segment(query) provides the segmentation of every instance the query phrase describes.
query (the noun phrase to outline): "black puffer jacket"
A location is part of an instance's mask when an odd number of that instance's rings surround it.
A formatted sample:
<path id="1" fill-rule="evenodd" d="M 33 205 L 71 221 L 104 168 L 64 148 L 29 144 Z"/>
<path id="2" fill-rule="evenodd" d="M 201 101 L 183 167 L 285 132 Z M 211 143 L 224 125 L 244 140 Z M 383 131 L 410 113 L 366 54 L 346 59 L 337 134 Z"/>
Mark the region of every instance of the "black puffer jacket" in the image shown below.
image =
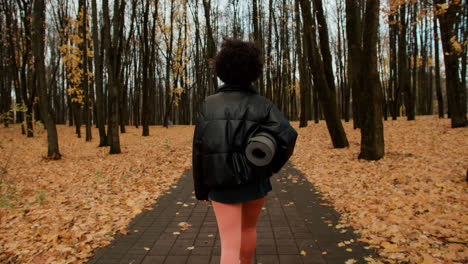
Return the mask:
<path id="1" fill-rule="evenodd" d="M 207 200 L 210 189 L 234 186 L 248 182 L 254 178 L 263 175 L 269 177 L 280 170 L 292 155 L 297 137 L 297 133 L 277 107 L 268 99 L 258 94 L 253 86 L 244 87 L 229 85 L 224 85 L 217 90 L 216 94 L 208 97 L 202 102 L 197 123 L 194 131 L 192 160 L 193 164 L 193 173 L 196 196 L 198 200 Z M 259 132 L 267 132 L 274 136 L 278 146 L 272 161 L 269 165 L 262 167 L 255 166 L 246 159 L 245 148 L 249 138 Z"/>

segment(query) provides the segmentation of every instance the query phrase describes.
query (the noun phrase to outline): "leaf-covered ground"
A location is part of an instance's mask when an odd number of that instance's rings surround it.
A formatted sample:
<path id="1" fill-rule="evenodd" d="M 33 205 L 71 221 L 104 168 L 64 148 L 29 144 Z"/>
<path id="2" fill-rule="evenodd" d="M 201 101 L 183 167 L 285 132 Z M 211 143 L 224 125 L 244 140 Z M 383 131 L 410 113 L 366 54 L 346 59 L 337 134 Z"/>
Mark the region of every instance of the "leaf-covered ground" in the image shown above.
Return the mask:
<path id="1" fill-rule="evenodd" d="M 121 135 L 122 155 L 108 155 L 109 148 L 97 148 L 99 140 L 97 130 L 93 129 L 94 140 L 85 143 L 84 138 L 78 139 L 74 133 L 74 129 L 66 126 L 58 126 L 60 152 L 64 157 L 58 161 L 47 161 L 43 157 L 46 153 L 46 133 L 39 129 L 40 133 L 33 138 L 27 138 L 21 134 L 18 126 L 11 128 L 0 128 L 0 166 L 4 166 L 8 158 L 7 173 L 3 176 L 0 195 L 10 195 L 0 199 L 3 206 L 0 210 L 0 264 L 10 258 L 15 263 L 21 261 L 32 263 L 80 263 L 91 256 L 94 248 L 107 246 L 116 232 L 127 232 L 125 228 L 132 218 L 154 202 L 164 191 L 169 189 L 191 165 L 191 145 L 193 133 L 193 126 L 161 127 L 150 127 L 150 137 L 141 137 L 141 129 L 127 127 L 127 133 Z M 9 202 L 15 208 L 7 208 Z"/>
<path id="2" fill-rule="evenodd" d="M 39 263 L 81 263 L 91 256 L 95 249 L 109 244 L 116 232 L 126 233 L 125 228 L 132 218 L 154 202 L 157 197 L 171 188 L 185 170 L 190 168 L 193 126 L 150 127 L 150 137 L 141 137 L 141 129 L 127 127 L 127 133 L 121 135 L 122 155 L 108 155 L 108 148 L 98 148 L 97 130 L 93 129 L 94 140 L 89 143 L 75 137 L 74 128 L 58 126 L 61 153 L 65 156 L 59 161 L 48 161 L 43 158 L 46 152 L 46 133 L 41 130 L 33 139 L 20 135 L 19 126 L 9 128 L 0 128 L 0 167 L 7 167 L 0 188 L 0 261 Z M 298 128 L 298 122 L 292 122 L 299 135 L 292 161 L 322 193 L 343 216 L 337 229 L 350 224 L 359 233 L 362 239 L 376 248 L 383 259 L 391 262 L 430 263 L 465 263 L 468 259 L 468 200 L 466 174 L 468 167 L 468 128 L 451 129 L 449 120 L 432 117 L 418 117 L 416 121 L 385 121 L 386 157 L 378 162 L 358 161 L 360 132 L 352 129 L 352 123 L 344 123 L 350 145 L 348 149 L 333 149 L 324 121 L 317 125 L 310 122 L 307 128 Z"/>
<path id="3" fill-rule="evenodd" d="M 416 121 L 397 120 L 384 122 L 385 144 L 385 157 L 378 161 L 366 161 L 357 159 L 360 149 L 360 131 L 352 129 L 352 122 L 344 124 L 350 145 L 349 149 L 333 149 L 324 123 L 298 129 L 299 135 L 292 161 L 334 206 L 343 215 L 340 221 L 344 225 L 350 225 L 361 234 L 362 240 L 376 247 L 383 258 L 392 263 L 468 263 L 468 185 L 466 181 L 468 166 L 468 128 L 451 129 L 448 119 L 440 120 L 435 116 L 417 117 Z"/>

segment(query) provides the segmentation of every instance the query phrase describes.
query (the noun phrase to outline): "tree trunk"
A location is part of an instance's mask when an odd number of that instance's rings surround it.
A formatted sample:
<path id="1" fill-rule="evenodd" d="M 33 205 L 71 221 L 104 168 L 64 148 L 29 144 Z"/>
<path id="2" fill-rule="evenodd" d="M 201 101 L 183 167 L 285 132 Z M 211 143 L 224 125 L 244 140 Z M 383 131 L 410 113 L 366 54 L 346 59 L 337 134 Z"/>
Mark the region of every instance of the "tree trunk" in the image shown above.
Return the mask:
<path id="1" fill-rule="evenodd" d="M 149 10 L 150 2 L 147 0 L 145 4 L 143 15 L 143 25 L 142 23 L 143 31 L 141 43 L 142 61 L 142 95 L 143 93 L 142 102 L 142 136 L 149 136 L 149 123 L 150 119 L 149 102 L 150 99 L 149 94 L 150 79 L 149 72 L 150 72 L 149 67 L 150 52 L 149 45 L 149 37 L 148 30 L 149 22 L 148 24 Z"/>
<path id="2" fill-rule="evenodd" d="M 468 89 L 467 84 L 467 75 L 468 61 L 467 63 L 468 55 L 468 44 L 466 44 L 466 41 L 468 41 L 468 11 L 467 2 L 466 0 L 463 6 L 463 10 L 462 21 L 464 21 L 460 24 L 464 25 L 464 30 L 460 35 L 462 36 L 461 39 L 464 40 L 464 46 L 463 51 L 461 55 L 461 66 L 462 64 L 461 73 L 461 80 L 462 85 L 461 85 L 465 90 Z M 463 26 L 462 25 L 461 30 L 463 30 Z"/>
<path id="3" fill-rule="evenodd" d="M 457 51 L 454 44 L 456 40 L 458 42 L 457 37 L 458 25 L 457 17 L 460 12 L 460 8 L 459 4 L 453 3 L 450 1 L 447 9 L 443 12 L 439 11 L 437 16 L 440 26 L 445 65 L 447 94 L 448 104 L 452 128 L 468 126 L 466 106 L 466 88 L 462 86 L 459 76 L 459 59 L 462 54 L 462 51 Z M 439 6 L 447 2 L 441 0 L 436 0 L 436 4 Z"/>
<path id="4" fill-rule="evenodd" d="M 260 4 L 260 8 L 258 8 L 259 4 L 257 0 L 253 0 L 252 3 L 252 16 L 254 31 L 254 39 L 262 51 L 262 55 L 263 53 L 263 38 L 261 32 L 261 26 L 260 19 L 261 17 L 258 12 L 259 9 L 262 10 L 261 6 L 261 2 Z M 258 89 L 260 95 L 264 95 L 264 83 L 263 72 L 259 77 L 259 78 L 256 82 L 256 86 Z"/>
<path id="5" fill-rule="evenodd" d="M 415 100 L 417 88 L 417 82 L 418 62 L 417 64 L 418 58 L 418 51 L 417 30 L 417 3 L 413 3 L 413 10 L 412 19 L 411 21 L 413 37 L 411 38 L 413 43 L 412 60 L 412 71 L 409 73 L 412 73 L 412 83 L 409 87 L 410 91 L 406 93 L 408 102 L 406 109 L 407 113 L 407 120 L 415 120 L 415 116 L 416 106 L 415 107 L 416 100 Z"/>
<path id="6" fill-rule="evenodd" d="M 407 52 L 406 48 L 408 44 L 407 42 L 406 33 L 407 31 L 406 4 L 402 4 L 400 7 L 400 34 L 398 40 L 398 80 L 399 90 L 404 94 L 403 98 L 408 121 L 409 120 L 414 120 L 414 116 L 411 116 L 411 110 L 413 107 L 411 103 L 412 94 L 411 93 L 410 74 L 408 64 Z"/>
<path id="7" fill-rule="evenodd" d="M 169 42 L 165 45 L 167 45 L 166 63 L 165 74 L 165 100 L 166 98 L 165 105 L 163 125 L 164 127 L 168 128 L 169 120 L 169 116 L 171 112 L 172 105 L 173 99 L 173 92 L 171 92 L 171 88 L 170 81 L 171 77 L 172 59 L 173 37 L 174 11 L 174 3 L 175 2 L 171 1 L 170 14 L 170 31 Z M 174 122 L 174 120 L 171 121 Z"/>
<path id="8" fill-rule="evenodd" d="M 308 87 L 310 83 L 306 81 L 307 77 L 306 65 L 307 63 L 306 58 L 303 56 L 302 51 L 301 30 L 301 26 L 299 6 L 298 0 L 294 1 L 294 8 L 296 24 L 296 28 L 295 33 L 296 33 L 297 53 L 299 67 L 300 89 L 300 107 L 301 111 L 300 116 L 300 122 L 299 127 L 307 127 L 307 123 L 308 119 L 306 108 L 306 102 L 307 97 L 306 94 Z"/>
<path id="9" fill-rule="evenodd" d="M 331 136 L 334 148 L 341 148 L 349 146 L 349 144 L 339 116 L 336 101 L 336 96 L 335 91 L 328 87 L 322 60 L 321 60 L 317 45 L 315 41 L 316 37 L 314 32 L 310 26 L 314 24 L 312 18 L 310 7 L 310 3 L 306 0 L 300 0 L 302 14 L 304 25 L 309 25 L 304 27 L 304 38 L 307 38 L 307 47 L 308 61 L 313 73 L 315 87 L 318 91 L 318 93 L 327 124 L 328 130 Z"/>
<path id="10" fill-rule="evenodd" d="M 359 99 L 360 103 L 359 107 L 361 120 L 361 150 L 358 158 L 362 158 L 368 160 L 378 160 L 384 156 L 384 140 L 382 114 L 382 96 L 377 68 L 377 49 L 379 21 L 379 0 L 367 0 L 364 20 L 363 41 L 362 62 L 360 66 L 360 83 L 362 88 L 359 95 Z"/>
<path id="11" fill-rule="evenodd" d="M 81 126 L 82 122 L 81 103 L 75 103 L 77 102 L 73 103 L 71 104 L 73 104 L 72 109 L 73 109 L 73 113 L 75 128 L 75 133 L 76 133 L 78 138 L 81 138 Z"/>
<path id="12" fill-rule="evenodd" d="M 59 151 L 57 132 L 54 119 L 54 115 L 50 106 L 49 99 L 47 92 L 44 51 L 45 42 L 46 10 L 46 5 L 44 0 L 34 0 L 33 23 L 32 22 L 33 28 L 32 36 L 34 63 L 36 80 L 35 84 L 39 93 L 39 103 L 47 131 L 48 153 L 47 155 L 49 159 L 60 159 L 61 155 Z"/>
<path id="13" fill-rule="evenodd" d="M 108 134 L 110 147 L 110 154 L 121 154 L 119 134 L 119 97 L 120 91 L 119 87 L 121 84 L 120 80 L 121 50 L 121 42 L 124 17 L 125 1 L 114 1 L 114 16 L 112 25 L 113 29 L 112 39 L 111 40 L 108 0 L 103 0 L 104 30 L 104 34 L 103 38 L 105 45 L 107 63 L 109 71 L 109 102 L 110 106 Z"/>
<path id="14" fill-rule="evenodd" d="M 361 17 L 358 2 L 354 0 L 346 0 L 346 28 L 348 48 L 348 84 L 352 92 L 352 101 L 353 123 L 354 129 L 361 127 L 360 121 L 361 119 L 359 107 L 360 105 L 359 96 L 361 87 L 359 83 L 359 71 L 361 63 Z"/>
<path id="15" fill-rule="evenodd" d="M 19 70 L 19 74 L 20 76 L 19 81 L 21 88 L 21 92 L 23 103 L 26 107 L 25 117 L 24 119 L 26 122 L 26 133 L 27 137 L 33 137 L 33 105 L 36 94 L 35 86 L 32 82 L 33 80 L 32 73 L 28 70 L 30 66 L 29 61 L 30 63 L 31 40 L 31 29 L 32 5 L 31 7 L 32 2 L 28 2 L 23 5 L 20 12 L 23 12 L 22 18 L 22 22 L 23 27 L 22 31 L 24 31 L 23 36 L 24 47 L 22 51 L 21 66 Z"/>
<path id="16" fill-rule="evenodd" d="M 91 141 L 92 137 L 91 130 L 91 121 L 90 98 L 89 94 L 88 73 L 88 56 L 87 51 L 88 47 L 87 42 L 88 42 L 87 25 L 87 5 L 85 0 L 80 0 L 80 7 L 81 5 L 80 11 L 82 15 L 82 21 L 80 26 L 81 28 L 81 32 L 83 43 L 82 41 L 81 47 L 83 56 L 82 63 L 83 74 L 82 87 L 85 96 L 84 107 L 85 123 L 86 127 L 85 134 L 85 141 Z"/>
<path id="17" fill-rule="evenodd" d="M 313 0 L 313 7 L 316 14 L 316 18 L 318 26 L 319 37 L 320 43 L 320 49 L 323 60 L 324 68 L 328 86 L 330 90 L 336 91 L 335 84 L 335 80 L 333 72 L 332 62 L 332 58 L 329 46 L 329 38 L 327 22 L 324 14 L 322 0 Z"/>
<path id="18" fill-rule="evenodd" d="M 395 21 L 395 16 L 391 15 L 389 16 L 390 30 L 390 81 L 389 85 L 390 89 L 389 94 L 389 101 L 390 112 L 392 116 L 392 120 L 397 120 L 399 105 L 400 92 L 397 78 L 398 74 L 397 67 L 397 48 L 396 39 L 398 31 L 398 25 L 396 19 Z"/>
<path id="19" fill-rule="evenodd" d="M 195 68 L 193 69 L 196 87 L 192 92 L 192 119 L 191 123 L 196 124 L 198 117 L 199 107 L 200 103 L 203 99 L 202 98 L 202 91 L 204 88 L 202 84 L 202 75 L 203 77 L 200 61 L 201 63 L 200 41 L 201 43 L 200 32 L 200 25 L 198 17 L 198 1 L 195 1 L 194 15 L 195 37 L 195 54 L 194 60 Z"/>
<path id="20" fill-rule="evenodd" d="M 5 17 L 7 40 L 7 44 L 8 46 L 7 51 L 9 54 L 8 58 L 11 63 L 9 64 L 10 80 L 14 85 L 16 103 L 19 104 L 23 103 L 20 81 L 18 73 L 19 71 L 19 67 L 15 58 L 16 51 L 15 50 L 15 45 L 16 41 L 14 32 L 18 32 L 16 20 L 14 23 L 13 13 L 14 15 L 15 11 L 12 5 L 4 4 L 5 13 Z M 15 118 L 17 123 L 21 123 L 21 132 L 24 136 L 25 132 L 23 122 L 23 111 L 17 111 Z"/>
<path id="21" fill-rule="evenodd" d="M 211 87 L 208 91 L 216 91 L 218 88 L 217 77 L 214 70 L 214 63 L 213 58 L 215 57 L 216 51 L 216 45 L 213 36 L 213 31 L 211 26 L 210 15 L 211 0 L 202 0 L 203 2 L 205 17 L 206 22 L 207 46 L 207 50 L 206 57 L 209 67 L 208 66 L 209 71 L 208 72 L 209 83 Z"/>
<path id="22" fill-rule="evenodd" d="M 266 80 L 266 89 L 265 94 L 266 98 L 272 100 L 272 85 L 273 87 L 271 69 L 272 68 L 271 61 L 272 39 L 273 9 L 272 4 L 273 6 L 273 1 L 269 0 L 269 9 L 268 38 L 267 42 L 266 63 Z"/>
<path id="23" fill-rule="evenodd" d="M 345 68 L 346 62 L 347 64 L 345 38 L 343 18 L 343 5 L 344 3 L 340 0 L 336 0 L 337 12 L 337 36 L 338 40 L 337 47 L 337 76 L 339 87 L 340 92 L 341 90 L 341 114 L 345 121 L 345 122 L 349 122 L 350 91 L 346 81 L 346 76 L 347 74 Z"/>
<path id="24" fill-rule="evenodd" d="M 100 138 L 99 147 L 108 146 L 107 142 L 107 138 L 105 128 L 105 112 L 103 98 L 104 100 L 103 89 L 103 63 L 102 59 L 103 53 L 101 52 L 99 36 L 99 29 L 97 17 L 97 5 L 96 0 L 92 0 L 92 7 L 93 33 L 94 60 L 95 66 L 95 71 L 94 75 L 96 88 L 97 124 Z"/>

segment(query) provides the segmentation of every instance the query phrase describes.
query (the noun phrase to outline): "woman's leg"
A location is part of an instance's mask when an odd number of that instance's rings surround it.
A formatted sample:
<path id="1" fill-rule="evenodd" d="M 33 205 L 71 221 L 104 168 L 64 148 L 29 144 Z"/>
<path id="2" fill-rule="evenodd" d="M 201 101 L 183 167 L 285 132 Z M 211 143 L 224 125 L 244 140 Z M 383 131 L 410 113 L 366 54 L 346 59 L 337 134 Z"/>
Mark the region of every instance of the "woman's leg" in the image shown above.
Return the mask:
<path id="1" fill-rule="evenodd" d="M 252 260 L 255 251 L 256 245 L 256 236 L 257 238 L 256 227 L 257 223 L 260 213 L 266 199 L 266 197 L 252 201 L 242 203 L 242 232 L 240 252 L 240 256 L 241 264 L 250 264 Z"/>
<path id="2" fill-rule="evenodd" d="M 221 264 L 239 264 L 239 257 L 241 245 L 241 239 L 242 203 L 228 204 L 212 201 L 212 203 L 216 217 L 221 241 Z"/>

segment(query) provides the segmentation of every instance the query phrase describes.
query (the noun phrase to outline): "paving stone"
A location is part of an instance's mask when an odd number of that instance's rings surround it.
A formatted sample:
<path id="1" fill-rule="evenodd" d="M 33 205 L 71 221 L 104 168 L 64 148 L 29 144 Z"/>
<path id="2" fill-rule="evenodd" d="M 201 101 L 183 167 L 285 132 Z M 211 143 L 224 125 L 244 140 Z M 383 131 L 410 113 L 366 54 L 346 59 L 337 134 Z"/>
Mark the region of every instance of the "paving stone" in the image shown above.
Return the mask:
<path id="1" fill-rule="evenodd" d="M 212 256 L 210 263 L 211 264 L 219 264 L 220 262 L 220 256 Z"/>
<path id="2" fill-rule="evenodd" d="M 303 262 L 299 255 L 279 255 L 279 263 L 282 264 L 302 264 Z"/>
<path id="3" fill-rule="evenodd" d="M 172 247 L 172 245 L 165 245 L 161 246 L 154 246 L 148 253 L 148 255 L 160 256 L 164 256 L 168 255 L 168 254 Z"/>
<path id="4" fill-rule="evenodd" d="M 279 264 L 279 256 L 277 255 L 257 255 L 256 259 L 258 264 Z"/>
<path id="5" fill-rule="evenodd" d="M 165 259 L 165 256 L 147 256 L 143 259 L 142 264 L 163 264 Z"/>
<path id="6" fill-rule="evenodd" d="M 277 254 L 277 251 L 275 246 L 267 246 L 257 245 L 256 249 L 256 253 L 258 254 L 265 255 L 270 255 Z"/>
<path id="7" fill-rule="evenodd" d="M 205 264 L 209 263 L 210 256 L 190 256 L 187 261 L 187 264 Z"/>
<path id="8" fill-rule="evenodd" d="M 164 264 L 181 264 L 186 263 L 188 256 L 168 256 L 165 261 Z"/>
<path id="9" fill-rule="evenodd" d="M 272 181 L 273 191 L 270 192 L 260 215 L 257 227 L 257 247 L 252 263 L 261 264 L 297 263 L 306 264 L 325 264 L 344 263 L 347 259 L 354 258 L 360 263 L 365 263 L 363 258 L 368 255 L 376 256 L 364 248 L 367 244 L 358 242 L 352 228 L 348 227 L 347 232 L 342 234 L 335 227 L 340 216 L 332 207 L 323 205 L 329 203 L 321 197 L 303 175 L 288 162 L 279 174 L 273 176 Z M 173 188 L 161 196 L 152 206 L 153 210 L 146 210 L 132 220 L 127 229 L 131 232 L 127 235 L 118 234 L 108 247 L 99 249 L 88 263 L 95 264 L 119 263 L 170 264 L 184 264 L 188 263 L 219 264 L 221 251 L 221 246 L 216 219 L 212 207 L 194 198 L 192 173 L 190 169 L 180 178 L 177 188 Z M 345 247 L 338 247 L 337 243 L 354 238 L 355 242 Z M 180 221 L 191 224 L 185 231 L 179 226 Z M 345 248 L 351 248 L 353 252 L 347 252 Z M 328 255 L 322 255 L 322 251 L 327 251 Z M 174 235 L 174 231 L 181 234 Z M 305 254 L 299 254 L 303 250 Z"/>
<path id="10" fill-rule="evenodd" d="M 299 253 L 299 251 L 296 245 L 291 245 L 283 246 L 277 245 L 277 248 L 278 254 L 283 255 L 283 254 L 287 255 L 291 254 L 292 255 L 298 255 Z"/>
<path id="11" fill-rule="evenodd" d="M 193 250 L 192 251 L 192 255 L 210 256 L 211 255 L 213 250 L 214 250 L 214 247 L 204 246 L 195 246 Z"/>
<path id="12" fill-rule="evenodd" d="M 188 247 L 177 246 L 173 246 L 171 250 L 170 250 L 168 255 L 171 256 L 186 256 L 190 255 L 191 251 L 186 248 Z"/>
<path id="13" fill-rule="evenodd" d="M 119 261 L 121 262 L 113 262 L 116 263 L 123 264 L 127 264 L 131 263 L 134 264 L 140 264 L 145 256 L 146 255 L 126 255 Z"/>

